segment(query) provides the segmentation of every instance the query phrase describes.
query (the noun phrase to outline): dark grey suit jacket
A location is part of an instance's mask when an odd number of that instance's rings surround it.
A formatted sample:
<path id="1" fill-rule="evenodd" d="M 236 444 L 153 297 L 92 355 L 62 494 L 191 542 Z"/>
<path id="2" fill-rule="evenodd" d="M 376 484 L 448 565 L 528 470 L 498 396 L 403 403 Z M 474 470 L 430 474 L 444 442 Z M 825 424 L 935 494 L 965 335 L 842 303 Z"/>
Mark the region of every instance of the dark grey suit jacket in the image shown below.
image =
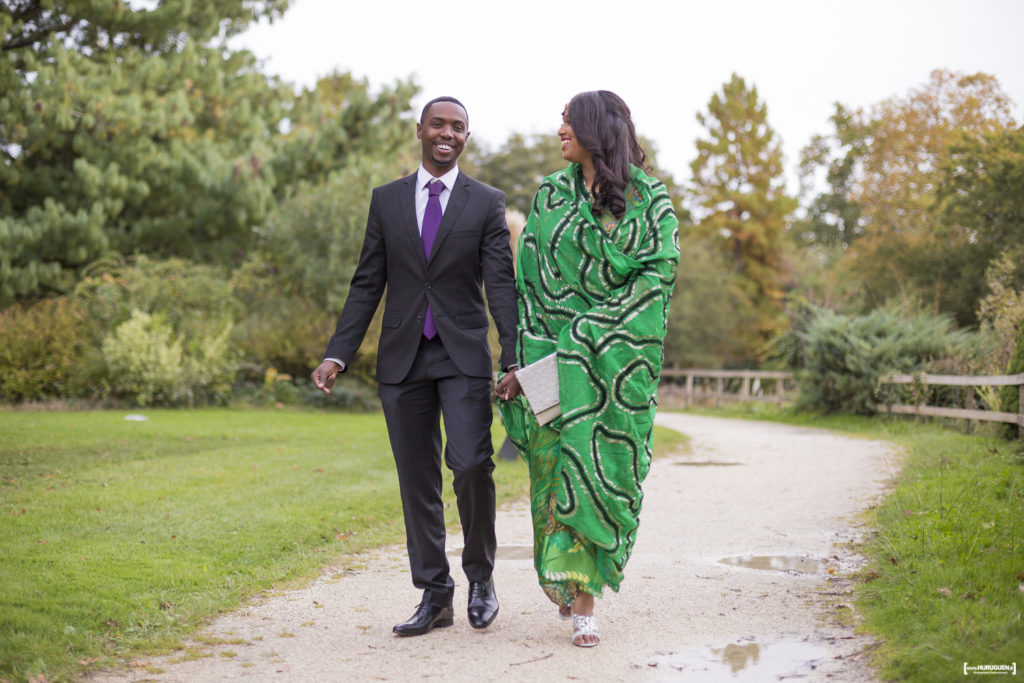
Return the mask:
<path id="1" fill-rule="evenodd" d="M 401 383 L 410 370 L 420 343 L 428 299 L 443 344 L 458 369 L 467 376 L 491 377 L 492 361 L 487 335 L 489 326 L 483 291 L 499 334 L 502 368 L 515 363 L 516 296 L 509 233 L 505 218 L 503 193 L 460 172 L 449 198 L 428 263 L 424 253 L 415 212 L 415 173 L 373 190 L 361 256 L 337 327 L 324 357 L 340 359 L 350 366 L 385 290 L 386 296 L 377 361 L 377 381 L 387 384 Z"/>

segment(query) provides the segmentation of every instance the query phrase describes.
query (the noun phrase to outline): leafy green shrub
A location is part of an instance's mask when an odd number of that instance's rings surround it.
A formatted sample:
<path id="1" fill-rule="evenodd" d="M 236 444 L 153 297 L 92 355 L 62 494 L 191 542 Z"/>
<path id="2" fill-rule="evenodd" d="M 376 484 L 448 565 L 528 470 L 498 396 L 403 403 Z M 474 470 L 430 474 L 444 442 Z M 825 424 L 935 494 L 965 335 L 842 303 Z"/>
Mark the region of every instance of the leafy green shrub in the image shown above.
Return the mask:
<path id="1" fill-rule="evenodd" d="M 229 342 L 231 327 L 227 327 L 218 333 L 192 339 L 187 349 L 174 333 L 171 326 L 161 314 L 152 315 L 135 309 L 129 319 L 118 326 L 102 343 L 102 354 L 106 369 L 106 383 L 113 395 L 141 405 L 172 405 L 223 402 L 229 397 L 235 374 L 235 364 Z"/>
<path id="2" fill-rule="evenodd" d="M 976 374 L 1016 374 L 1024 371 L 1021 330 L 1024 325 L 1024 291 L 1018 274 L 1024 254 L 1024 246 L 1005 250 L 989 264 L 986 274 L 988 293 L 978 304 L 979 333 L 991 350 L 985 356 Z M 1016 387 L 978 387 L 984 403 L 991 409 L 1008 412 L 1016 412 L 1019 399 Z M 1010 439 L 1017 436 L 1017 426 L 1003 423 L 999 430 Z"/>
<path id="3" fill-rule="evenodd" d="M 231 344 L 233 325 L 227 324 L 219 331 L 212 331 L 200 337 L 194 337 L 185 348 L 186 376 L 189 389 L 190 403 L 214 404 L 223 405 L 230 399 L 238 368 L 237 352 Z"/>
<path id="4" fill-rule="evenodd" d="M 241 308 L 232 291 L 223 268 L 176 259 L 158 261 L 142 256 L 129 259 L 111 257 L 92 264 L 74 294 L 89 313 L 95 347 L 101 349 L 97 363 L 85 362 L 82 371 L 92 376 L 93 395 L 111 395 L 141 404 L 181 404 L 226 403 L 237 374 L 237 350 L 232 343 L 234 320 Z M 166 367 L 173 355 L 176 368 Z M 157 363 L 153 368 L 145 369 L 148 362 Z M 128 368 L 128 375 L 119 374 Z"/>
<path id="5" fill-rule="evenodd" d="M 1015 375 L 1024 372 L 1024 320 L 1021 320 L 1015 348 L 1006 369 L 1007 375 Z M 1000 397 L 1000 410 L 1004 412 L 1017 413 L 1021 407 L 1019 403 L 1019 386 L 1006 386 L 1001 388 Z M 1006 438 L 1015 438 L 1019 435 L 1018 426 L 1007 423 L 1002 423 L 1001 428 L 1002 435 Z"/>
<path id="6" fill-rule="evenodd" d="M 990 339 L 994 348 L 990 358 L 982 374 L 1001 374 L 1009 363 L 1017 342 L 1018 328 L 1024 321 L 1024 283 L 1019 283 L 1016 274 L 1024 257 L 1024 246 L 1005 250 L 990 263 L 986 273 L 987 295 L 979 301 L 977 313 L 980 332 Z"/>
<path id="7" fill-rule="evenodd" d="M 102 343 L 103 356 L 107 366 L 109 386 L 114 395 L 131 400 L 142 406 L 157 404 L 175 404 L 184 402 L 187 396 L 187 383 L 181 342 L 173 336 L 171 326 L 161 317 L 135 310 L 127 321 L 120 324 Z"/>
<path id="8" fill-rule="evenodd" d="M 924 365 L 969 343 L 970 337 L 955 329 L 949 317 L 922 313 L 908 314 L 897 309 L 880 309 L 862 316 L 849 316 L 823 310 L 816 315 L 804 334 L 806 364 L 797 374 L 800 393 L 798 407 L 834 413 L 874 414 L 881 397 L 878 391 L 878 378 L 891 373 L 911 373 L 920 370 Z"/>
<path id="9" fill-rule="evenodd" d="M 84 308 L 79 302 L 66 296 L 54 299 L 44 299 L 31 306 L 12 306 L 0 311 L 0 401 L 9 402 L 55 398 L 65 395 L 82 382 L 78 371 L 88 346 L 88 317 Z"/>

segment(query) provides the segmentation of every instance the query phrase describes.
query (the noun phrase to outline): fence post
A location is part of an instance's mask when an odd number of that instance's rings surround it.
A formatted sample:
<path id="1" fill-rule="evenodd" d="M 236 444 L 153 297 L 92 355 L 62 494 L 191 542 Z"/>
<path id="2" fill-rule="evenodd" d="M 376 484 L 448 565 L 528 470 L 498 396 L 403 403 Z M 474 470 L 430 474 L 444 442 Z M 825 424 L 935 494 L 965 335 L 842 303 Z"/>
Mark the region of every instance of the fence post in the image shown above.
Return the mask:
<path id="1" fill-rule="evenodd" d="M 1018 438 L 1024 438 L 1024 382 L 1018 386 L 1018 412 L 1017 416 L 1018 432 Z"/>
<path id="2" fill-rule="evenodd" d="M 723 391 L 723 378 L 719 376 L 720 377 L 716 377 L 716 400 L 715 404 L 717 408 L 721 406 Z"/>
<path id="3" fill-rule="evenodd" d="M 967 409 L 972 410 L 976 409 L 975 392 L 975 386 L 967 386 L 966 389 L 967 393 L 966 404 Z M 966 433 L 970 434 L 972 430 L 972 422 L 969 418 L 965 420 L 966 426 Z"/>
<path id="4" fill-rule="evenodd" d="M 741 387 L 740 396 L 743 401 L 749 399 L 751 393 L 750 386 L 753 382 L 753 378 L 748 374 L 744 374 L 741 378 Z"/>
<path id="5" fill-rule="evenodd" d="M 917 410 L 915 417 L 915 421 L 919 423 L 924 422 L 926 418 L 921 412 L 921 408 L 928 403 L 928 398 L 929 392 L 927 380 L 927 374 L 922 370 L 918 375 L 921 389 L 916 398 L 915 406 Z"/>
<path id="6" fill-rule="evenodd" d="M 689 371 L 686 375 L 684 401 L 684 406 L 688 407 L 693 404 L 694 400 L 693 389 L 694 391 L 694 374 Z"/>

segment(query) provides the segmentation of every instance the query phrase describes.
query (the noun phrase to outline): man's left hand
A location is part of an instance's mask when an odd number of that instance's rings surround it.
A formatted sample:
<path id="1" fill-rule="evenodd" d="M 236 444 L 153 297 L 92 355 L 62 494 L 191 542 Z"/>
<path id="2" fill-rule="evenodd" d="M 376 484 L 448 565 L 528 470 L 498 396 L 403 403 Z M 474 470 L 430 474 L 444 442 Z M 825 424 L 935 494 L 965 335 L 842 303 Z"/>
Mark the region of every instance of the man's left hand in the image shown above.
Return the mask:
<path id="1" fill-rule="evenodd" d="M 522 390 L 517 378 L 515 370 L 512 370 L 505 375 L 497 385 L 495 389 L 495 393 L 499 399 L 507 401 L 512 399 L 521 394 Z"/>

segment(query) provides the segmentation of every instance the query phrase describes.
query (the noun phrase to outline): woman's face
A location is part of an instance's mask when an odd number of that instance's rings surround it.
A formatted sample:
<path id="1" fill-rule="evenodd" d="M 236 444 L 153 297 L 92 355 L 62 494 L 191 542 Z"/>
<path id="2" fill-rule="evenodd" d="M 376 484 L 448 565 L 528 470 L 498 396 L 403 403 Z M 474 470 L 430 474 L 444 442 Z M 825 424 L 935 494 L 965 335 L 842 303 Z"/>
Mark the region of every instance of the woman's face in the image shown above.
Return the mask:
<path id="1" fill-rule="evenodd" d="M 567 104 L 562 113 L 562 124 L 558 131 L 563 159 L 572 162 L 583 164 L 591 161 L 591 153 L 580 145 L 573 131 L 569 118 L 569 108 Z"/>

